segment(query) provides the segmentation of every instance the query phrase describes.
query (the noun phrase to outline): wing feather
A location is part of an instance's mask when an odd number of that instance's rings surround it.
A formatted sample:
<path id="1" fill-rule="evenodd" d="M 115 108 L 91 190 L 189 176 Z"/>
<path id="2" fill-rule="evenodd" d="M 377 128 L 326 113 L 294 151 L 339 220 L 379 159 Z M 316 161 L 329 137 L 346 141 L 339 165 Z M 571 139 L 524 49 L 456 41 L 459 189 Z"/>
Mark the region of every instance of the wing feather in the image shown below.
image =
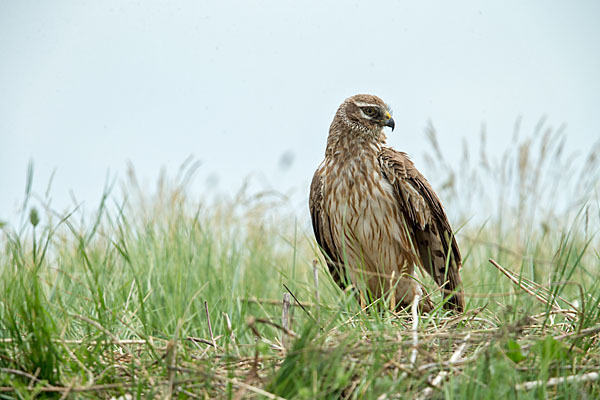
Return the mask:
<path id="1" fill-rule="evenodd" d="M 313 177 L 310 190 L 309 205 L 313 229 L 317 242 L 321 249 L 324 255 L 331 275 L 335 282 L 343 289 L 346 287 L 345 281 L 342 277 L 341 271 L 342 259 L 341 253 L 337 251 L 331 230 L 330 219 L 323 207 L 323 183 L 320 170 L 317 170 Z"/>
<path id="2" fill-rule="evenodd" d="M 379 154 L 379 161 L 384 175 L 393 187 L 408 228 L 423 268 L 430 274 L 446 295 L 451 295 L 445 307 L 463 311 L 465 304 L 461 278 L 459 273 L 462 263 L 460 251 L 449 222 L 440 200 L 426 179 L 416 168 L 406 154 L 384 147 Z"/>

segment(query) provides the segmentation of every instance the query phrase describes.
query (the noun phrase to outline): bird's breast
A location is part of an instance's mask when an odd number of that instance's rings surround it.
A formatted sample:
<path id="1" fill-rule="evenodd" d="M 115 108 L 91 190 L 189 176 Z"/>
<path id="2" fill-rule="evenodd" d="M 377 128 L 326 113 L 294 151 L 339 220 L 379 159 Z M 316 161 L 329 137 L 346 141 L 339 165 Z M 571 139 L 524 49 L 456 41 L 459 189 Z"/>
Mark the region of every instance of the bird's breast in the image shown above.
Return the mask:
<path id="1" fill-rule="evenodd" d="M 378 161 L 374 158 L 359 158 L 342 163 L 333 162 L 325 165 L 323 195 L 324 207 L 332 218 L 337 231 L 337 236 L 349 236 L 361 243 L 361 245 L 374 242 L 389 241 L 396 235 L 393 228 L 398 225 L 399 217 L 399 205 L 394 196 L 392 186 L 382 174 Z"/>

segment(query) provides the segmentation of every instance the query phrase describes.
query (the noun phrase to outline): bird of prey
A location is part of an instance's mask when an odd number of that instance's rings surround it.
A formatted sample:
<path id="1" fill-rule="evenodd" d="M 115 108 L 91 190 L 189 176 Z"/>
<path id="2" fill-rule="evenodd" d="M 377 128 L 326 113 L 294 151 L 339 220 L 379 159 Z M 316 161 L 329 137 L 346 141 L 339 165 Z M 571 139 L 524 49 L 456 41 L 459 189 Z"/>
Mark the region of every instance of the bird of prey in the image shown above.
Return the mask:
<path id="1" fill-rule="evenodd" d="M 378 96 L 359 94 L 346 99 L 339 107 L 330 126 L 324 160 L 315 172 L 311 185 L 309 203 L 313 228 L 318 243 L 333 278 L 342 289 L 351 284 L 370 300 L 389 295 L 400 306 L 410 305 L 416 293 L 421 296 L 420 310 L 427 312 L 433 308 L 433 303 L 416 278 L 415 265 L 428 272 L 440 288 L 446 300 L 445 307 L 459 311 L 464 310 L 465 302 L 459 270 L 461 266 L 461 255 L 443 206 L 433 189 L 406 154 L 386 146 L 383 128 L 390 127 L 393 131 L 395 124 L 388 107 Z"/>

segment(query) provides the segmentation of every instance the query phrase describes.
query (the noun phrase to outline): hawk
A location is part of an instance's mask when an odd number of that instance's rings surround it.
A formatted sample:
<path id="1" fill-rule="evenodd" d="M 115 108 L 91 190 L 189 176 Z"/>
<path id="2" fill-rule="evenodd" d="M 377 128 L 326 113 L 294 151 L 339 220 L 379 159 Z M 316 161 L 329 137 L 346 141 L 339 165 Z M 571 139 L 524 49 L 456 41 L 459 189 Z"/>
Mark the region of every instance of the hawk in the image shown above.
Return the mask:
<path id="1" fill-rule="evenodd" d="M 315 172 L 311 185 L 309 203 L 314 234 L 333 278 L 342 289 L 351 284 L 370 300 L 389 295 L 402 306 L 410 305 L 416 293 L 422 295 L 420 310 L 427 312 L 433 308 L 433 303 L 416 278 L 415 265 L 427 271 L 448 298 L 445 307 L 459 311 L 464 310 L 465 302 L 459 270 L 461 266 L 461 255 L 443 206 L 433 189 L 406 154 L 386 146 L 383 128 L 390 127 L 393 131 L 395 124 L 388 107 L 378 96 L 359 94 L 346 99 L 339 107 L 330 126 L 324 160 Z"/>

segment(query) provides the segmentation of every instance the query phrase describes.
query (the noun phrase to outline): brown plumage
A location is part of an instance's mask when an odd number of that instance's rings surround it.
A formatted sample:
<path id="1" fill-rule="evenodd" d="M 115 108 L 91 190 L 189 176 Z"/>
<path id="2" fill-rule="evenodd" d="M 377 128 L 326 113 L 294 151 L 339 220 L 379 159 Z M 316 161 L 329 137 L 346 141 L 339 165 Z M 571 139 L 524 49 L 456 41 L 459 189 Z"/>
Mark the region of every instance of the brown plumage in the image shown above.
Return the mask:
<path id="1" fill-rule="evenodd" d="M 451 296 L 445 306 L 460 311 L 464 310 L 464 297 L 459 270 L 461 266 L 461 255 L 447 217 L 439 199 L 427 181 L 405 154 L 385 146 L 384 126 L 395 127 L 387 105 L 380 98 L 370 95 L 356 95 L 345 100 L 338 109 L 330 127 L 324 161 L 320 164 L 312 180 L 309 203 L 314 233 L 326 260 L 333 278 L 342 288 L 351 283 L 372 300 L 390 293 L 390 288 L 396 287 L 392 297 L 401 305 L 409 305 L 416 293 L 423 295 L 423 289 L 415 278 L 415 264 L 430 274 L 446 296 Z M 434 306 L 428 296 L 424 296 L 421 306 L 422 311 L 429 311 Z"/>

